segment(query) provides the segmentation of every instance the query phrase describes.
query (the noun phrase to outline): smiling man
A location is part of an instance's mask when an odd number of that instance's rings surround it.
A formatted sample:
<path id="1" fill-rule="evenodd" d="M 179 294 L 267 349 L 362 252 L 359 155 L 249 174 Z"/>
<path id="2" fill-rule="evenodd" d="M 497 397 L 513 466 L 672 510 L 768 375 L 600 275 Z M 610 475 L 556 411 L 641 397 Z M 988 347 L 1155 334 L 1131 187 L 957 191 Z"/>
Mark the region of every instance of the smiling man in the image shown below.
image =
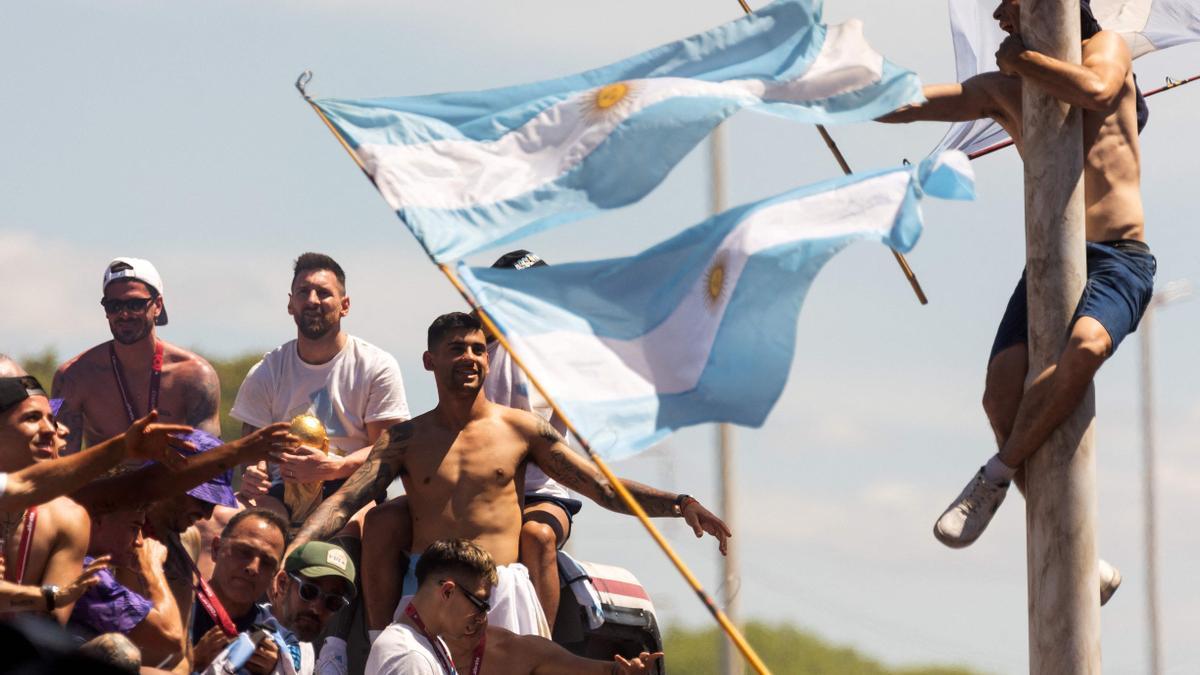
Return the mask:
<path id="1" fill-rule="evenodd" d="M 124 432 L 129 425 L 152 410 L 158 410 L 158 420 L 163 423 L 184 424 L 220 436 L 218 377 L 210 364 L 198 355 L 159 339 L 156 328 L 167 324 L 162 280 L 156 268 L 147 260 L 124 257 L 110 261 L 103 274 L 101 301 L 113 339 L 92 348 L 61 365 L 54 378 L 53 395 L 64 401 L 57 417 L 71 430 L 65 452 L 69 453 Z"/>

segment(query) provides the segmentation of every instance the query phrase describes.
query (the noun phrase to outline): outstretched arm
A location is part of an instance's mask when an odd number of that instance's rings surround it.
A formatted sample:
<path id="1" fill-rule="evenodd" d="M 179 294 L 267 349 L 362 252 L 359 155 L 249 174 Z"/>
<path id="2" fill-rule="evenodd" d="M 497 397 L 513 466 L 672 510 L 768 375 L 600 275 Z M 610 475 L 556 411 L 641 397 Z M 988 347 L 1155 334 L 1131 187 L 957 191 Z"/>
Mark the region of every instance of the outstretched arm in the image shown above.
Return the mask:
<path id="1" fill-rule="evenodd" d="M 1011 35 L 1006 38 L 997 52 L 997 63 L 1003 73 L 1018 76 L 1024 81 L 1029 81 L 1061 101 L 1092 110 L 1110 109 L 1121 93 L 1131 66 L 1131 54 L 1125 41 L 1114 31 L 1101 31 L 1088 40 L 1079 65 L 1058 60 L 1036 51 L 1027 49 L 1019 36 Z"/>
<path id="2" fill-rule="evenodd" d="M 309 516 L 289 547 L 288 553 L 310 541 L 326 539 L 340 530 L 358 510 L 384 491 L 399 473 L 414 432 L 414 425 L 410 420 L 394 425 L 381 433 L 366 460 L 346 481 L 336 493 L 328 498 Z"/>
<path id="3" fill-rule="evenodd" d="M 1013 84 L 1002 82 L 1008 77 L 996 72 L 990 72 L 974 76 L 961 83 L 929 85 L 922 88 L 926 101 L 922 103 L 907 105 L 877 119 L 881 123 L 905 123 L 917 121 L 961 122 L 990 117 L 999 121 L 1004 112 L 997 100 L 997 91 L 999 87 Z"/>
<path id="4" fill-rule="evenodd" d="M 152 453 L 175 452 L 167 447 L 169 434 L 190 432 L 190 427 L 153 424 L 157 413 L 152 413 L 133 424 L 127 432 L 82 451 L 62 458 L 35 463 L 19 471 L 9 474 L 7 487 L 0 499 L 0 511 L 9 512 L 48 502 L 56 497 L 74 492 L 127 457 L 150 458 Z M 131 438 L 137 439 L 138 446 L 130 453 L 129 442 Z M 133 494 L 146 487 L 139 484 Z M 129 492 L 121 496 L 128 500 Z"/>
<path id="5" fill-rule="evenodd" d="M 252 463 L 266 458 L 271 451 L 279 452 L 286 448 L 294 447 L 299 441 L 288 433 L 288 423 L 277 423 L 259 430 L 250 435 L 180 461 L 174 468 L 157 464 L 116 477 L 91 483 L 72 494 L 73 499 L 83 504 L 93 513 L 104 513 L 148 504 L 183 492 L 243 463 Z"/>
<path id="6" fill-rule="evenodd" d="M 536 418 L 536 430 L 530 441 L 531 458 L 549 476 L 564 485 L 586 496 L 607 509 L 620 513 L 632 514 L 611 484 L 598 469 L 569 447 L 558 433 L 548 422 L 530 413 L 530 417 Z M 732 534 L 726 524 L 705 508 L 693 497 L 677 503 L 681 495 L 670 493 L 627 479 L 619 479 L 650 517 L 683 517 L 699 538 L 705 531 L 719 539 L 722 553 L 726 551 L 726 541 Z"/>
<path id="7" fill-rule="evenodd" d="M 653 653 L 644 652 L 631 660 L 616 656 L 610 661 L 606 661 L 581 657 L 570 652 L 560 645 L 539 636 L 529 635 L 512 638 L 519 642 L 519 650 L 524 654 L 527 661 L 533 663 L 532 675 L 627 675 L 652 672 L 654 663 L 663 656 L 661 652 Z"/>

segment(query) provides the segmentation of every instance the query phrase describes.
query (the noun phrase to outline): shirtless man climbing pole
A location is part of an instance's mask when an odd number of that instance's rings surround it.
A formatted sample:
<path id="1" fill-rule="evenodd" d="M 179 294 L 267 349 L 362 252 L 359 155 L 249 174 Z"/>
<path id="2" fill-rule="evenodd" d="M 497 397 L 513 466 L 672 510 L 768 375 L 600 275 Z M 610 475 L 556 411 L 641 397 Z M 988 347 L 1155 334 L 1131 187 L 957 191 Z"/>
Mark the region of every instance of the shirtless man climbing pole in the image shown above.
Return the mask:
<path id="1" fill-rule="evenodd" d="M 437 539 L 467 538 L 489 552 L 502 569 L 488 621 L 519 633 L 529 633 L 546 631 L 545 620 L 526 573 L 517 563 L 522 517 L 520 498 L 525 463 L 532 460 L 554 479 L 610 510 L 628 513 L 613 488 L 594 466 L 570 449 L 548 423 L 536 414 L 491 403 L 482 392 L 488 369 L 486 341 L 478 320 L 468 314 L 452 313 L 440 317 L 430 326 L 423 364 L 434 375 L 439 397 L 438 406 L 412 420 L 394 425 L 382 434 L 363 466 L 309 518 L 292 543 L 292 548 L 333 534 L 362 506 L 384 490 L 397 475 L 403 480 L 409 498 L 413 528 L 413 551 L 422 551 Z M 626 479 L 624 483 L 651 516 L 683 517 L 699 537 L 706 531 L 719 539 L 722 552 L 731 533 L 725 524 L 691 497 L 670 494 Z"/>
<path id="2" fill-rule="evenodd" d="M 1134 79 L 1129 48 L 1117 33 L 1100 29 L 1086 0 L 1081 3 L 1082 55 L 1080 66 L 1060 61 L 1025 47 L 1020 36 L 1020 0 L 1002 0 L 993 15 L 1008 35 L 996 54 L 999 71 L 984 73 L 957 84 L 926 86 L 927 103 L 902 108 L 880 119 L 888 123 L 921 120 L 962 121 L 991 117 L 1011 135 L 1019 151 L 1023 151 L 1021 86 L 1028 84 L 1083 110 L 1084 180 L 1088 279 L 1065 346 L 1056 363 L 1037 375 L 1027 391 L 1024 386 L 1028 367 L 1026 294 L 1024 274 L 1010 300 L 991 351 L 983 403 L 1000 450 L 985 464 L 935 524 L 934 535 L 947 546 L 958 548 L 971 544 L 983 532 L 1021 466 L 1076 409 L 1100 366 L 1110 357 L 1125 336 L 1134 331 L 1152 296 L 1156 263 L 1144 241 L 1144 220 L 1140 193 L 1139 96 Z M 1115 569 L 1101 561 L 1101 600 L 1106 602 L 1121 580 Z"/>

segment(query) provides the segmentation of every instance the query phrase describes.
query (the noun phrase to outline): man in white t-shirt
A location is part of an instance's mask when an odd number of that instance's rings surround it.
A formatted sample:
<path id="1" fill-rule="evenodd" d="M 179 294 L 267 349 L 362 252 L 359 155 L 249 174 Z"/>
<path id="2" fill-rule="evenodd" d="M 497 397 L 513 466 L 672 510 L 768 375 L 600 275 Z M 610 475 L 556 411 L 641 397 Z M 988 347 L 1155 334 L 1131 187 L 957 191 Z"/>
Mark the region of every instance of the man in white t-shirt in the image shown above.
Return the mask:
<path id="1" fill-rule="evenodd" d="M 388 626 L 373 643 L 365 671 L 366 675 L 450 675 L 455 672 L 455 664 L 446 645 L 439 636 L 461 640 L 469 638 L 485 628 L 491 592 L 498 580 L 495 566 L 490 555 L 476 544 L 464 539 L 435 541 L 422 553 L 415 572 L 418 582 L 417 593 L 403 600 L 395 622 Z M 472 663 L 458 664 L 459 673 L 472 673 Z M 484 645 L 473 656 L 482 661 Z"/>
<path id="2" fill-rule="evenodd" d="M 296 453 L 284 453 L 271 478 L 270 494 L 278 503 L 258 496 L 257 504 L 278 510 L 284 501 L 283 482 L 308 483 L 324 480 L 324 496 L 332 494 L 364 461 L 383 430 L 410 417 L 397 360 L 385 351 L 342 330 L 342 320 L 351 310 L 342 267 L 328 255 L 305 252 L 295 261 L 287 310 L 297 326 L 297 337 L 270 352 L 250 370 L 237 395 L 230 415 L 243 422 L 244 434 L 272 422 L 288 421 L 300 414 L 313 414 L 325 427 L 330 452 L 304 446 Z M 248 468 L 243 477 L 243 492 L 252 493 L 263 488 L 267 477 L 265 464 Z M 355 530 L 338 541 L 357 563 L 361 547 Z M 345 616 L 338 615 L 336 632 L 344 635 L 349 632 Z M 294 524 L 303 520 L 307 513 L 287 514 Z M 362 651 L 365 658 L 365 633 L 362 634 Z M 358 662 L 357 654 L 351 653 L 351 663 Z M 213 517 L 218 523 L 228 512 Z"/>

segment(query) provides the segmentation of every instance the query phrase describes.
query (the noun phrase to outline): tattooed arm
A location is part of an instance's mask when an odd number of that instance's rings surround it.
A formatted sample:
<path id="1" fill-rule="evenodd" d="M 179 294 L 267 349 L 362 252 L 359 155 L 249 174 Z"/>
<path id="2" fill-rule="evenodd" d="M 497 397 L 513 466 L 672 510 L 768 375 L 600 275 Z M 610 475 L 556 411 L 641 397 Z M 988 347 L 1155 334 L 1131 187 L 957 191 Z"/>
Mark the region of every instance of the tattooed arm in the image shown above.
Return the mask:
<path id="1" fill-rule="evenodd" d="M 185 409 L 185 424 L 219 437 L 221 433 L 219 407 L 220 409 L 220 393 L 218 376 L 213 368 L 199 356 L 191 366 L 186 379 L 187 386 L 183 389 Z"/>
<path id="2" fill-rule="evenodd" d="M 63 456 L 79 452 L 82 448 L 85 422 L 82 406 L 83 395 L 78 391 L 79 385 L 75 382 L 74 369 L 83 366 L 76 366 L 74 361 L 70 361 L 59 368 L 54 375 L 52 385 L 52 396 L 64 400 L 56 417 L 58 423 L 67 427 L 66 447 L 59 453 Z"/>
<path id="3" fill-rule="evenodd" d="M 384 491 L 401 470 L 409 446 L 414 433 L 414 422 L 404 420 L 381 433 L 366 460 L 346 481 L 336 493 L 328 498 L 309 516 L 300 530 L 295 536 L 285 556 L 295 549 L 312 540 L 324 540 L 338 532 L 358 510 Z"/>
<path id="4" fill-rule="evenodd" d="M 586 496 L 605 508 L 619 513 L 632 514 L 620 497 L 613 486 L 598 469 L 569 447 L 558 433 L 548 422 L 530 412 L 523 416 L 523 424 L 531 424 L 530 457 L 547 475 L 565 486 Z M 694 498 L 686 498 L 678 508 L 679 496 L 627 479 L 619 479 L 650 517 L 683 517 L 699 538 L 706 532 L 719 539 L 722 554 L 726 549 L 726 540 L 732 535 L 726 524 L 705 508 Z"/>

